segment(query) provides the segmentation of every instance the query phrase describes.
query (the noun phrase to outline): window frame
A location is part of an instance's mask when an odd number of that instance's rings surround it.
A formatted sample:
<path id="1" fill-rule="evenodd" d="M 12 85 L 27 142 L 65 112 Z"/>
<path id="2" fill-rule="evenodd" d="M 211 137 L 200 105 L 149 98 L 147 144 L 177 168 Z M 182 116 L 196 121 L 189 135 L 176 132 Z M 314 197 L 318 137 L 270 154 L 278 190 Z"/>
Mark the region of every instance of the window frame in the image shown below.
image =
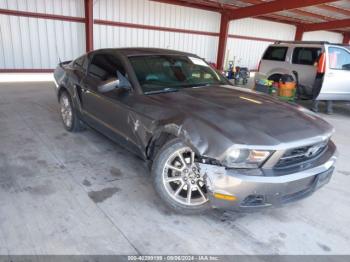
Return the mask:
<path id="1" fill-rule="evenodd" d="M 130 71 L 132 71 L 132 76 L 135 81 L 135 86 L 136 84 L 139 90 L 141 95 L 147 95 L 147 91 L 144 90 L 144 88 L 140 82 L 138 78 L 137 73 L 135 69 L 131 60 L 134 58 L 143 57 L 158 57 L 166 56 L 181 57 L 183 56 L 188 57 L 192 57 L 198 59 L 203 60 L 208 67 L 209 68 L 215 72 L 218 76 L 224 83 L 222 84 L 228 85 L 232 85 L 226 78 L 221 75 L 219 71 L 218 71 L 205 61 L 205 59 L 198 57 L 199 56 L 183 53 L 185 54 L 179 53 L 180 54 L 172 53 L 158 53 L 154 54 L 134 54 L 126 56 L 127 58 L 127 62 L 130 67 Z M 131 78 L 130 81 L 131 83 Z"/>
<path id="2" fill-rule="evenodd" d="M 103 80 L 102 80 L 97 77 L 90 74 L 90 68 L 93 63 L 95 57 L 100 55 L 103 56 L 103 55 L 110 56 L 115 56 L 116 59 L 118 59 L 118 62 L 125 72 L 127 73 L 126 67 L 127 68 L 123 62 L 122 58 L 117 54 L 114 54 L 102 52 L 96 52 L 90 56 L 89 61 L 86 72 L 87 75 L 95 78 L 99 80 L 100 81 L 105 81 L 109 79 Z"/>
<path id="3" fill-rule="evenodd" d="M 88 59 L 86 55 L 83 55 L 79 57 L 74 60 L 73 61 L 73 67 L 76 68 L 81 69 L 85 74 L 87 71 Z M 80 65 L 77 61 L 79 60 L 82 59 L 82 64 Z"/>
<path id="4" fill-rule="evenodd" d="M 264 53 L 263 58 L 262 56 L 262 60 L 278 62 L 286 62 L 286 60 L 289 48 L 288 46 L 269 46 Z M 269 50 L 270 49 L 274 49 L 272 48 L 279 49 L 285 49 L 285 53 L 284 53 L 282 61 L 281 59 L 272 59 L 268 58 L 270 59 L 265 58 L 265 57 L 267 54 Z"/>
<path id="5" fill-rule="evenodd" d="M 130 71 L 128 65 L 125 61 L 125 57 L 121 54 L 119 53 L 115 53 L 111 54 L 110 52 L 101 51 L 97 50 L 98 51 L 91 52 L 86 55 L 87 59 L 86 58 L 87 63 L 86 72 L 86 77 L 90 77 L 97 81 L 101 83 L 106 81 L 107 80 L 102 80 L 99 78 L 90 74 L 89 75 L 90 68 L 92 64 L 94 58 L 99 55 L 113 55 L 118 61 L 120 65 L 128 76 L 127 78 L 130 84 L 131 89 L 129 90 L 129 94 L 133 94 L 135 91 L 135 85 L 131 75 L 130 76 Z M 108 98 L 110 98 L 105 94 L 109 94 L 107 93 L 98 93 Z"/>
<path id="6" fill-rule="evenodd" d="M 344 48 L 343 48 L 340 46 L 329 46 L 327 52 L 328 68 L 332 70 L 342 71 L 346 71 L 350 72 L 350 70 L 348 70 L 340 68 L 335 68 L 331 67 L 330 58 L 330 49 L 338 49 L 343 51 L 349 55 L 350 57 L 350 51 L 348 49 Z"/>
<path id="7" fill-rule="evenodd" d="M 322 48 L 320 47 L 308 47 L 302 46 L 304 47 L 294 47 L 293 52 L 291 59 L 291 63 L 295 65 L 299 65 L 312 66 L 316 63 L 319 56 L 319 54 L 316 56 L 314 61 L 310 64 L 300 63 L 300 57 L 298 57 L 298 61 L 297 62 L 293 61 L 295 60 L 295 55 L 297 54 L 299 55 L 300 52 L 304 50 L 314 50 L 312 49 L 318 50 L 315 52 L 322 52 Z M 298 53 L 297 52 L 298 50 Z"/>

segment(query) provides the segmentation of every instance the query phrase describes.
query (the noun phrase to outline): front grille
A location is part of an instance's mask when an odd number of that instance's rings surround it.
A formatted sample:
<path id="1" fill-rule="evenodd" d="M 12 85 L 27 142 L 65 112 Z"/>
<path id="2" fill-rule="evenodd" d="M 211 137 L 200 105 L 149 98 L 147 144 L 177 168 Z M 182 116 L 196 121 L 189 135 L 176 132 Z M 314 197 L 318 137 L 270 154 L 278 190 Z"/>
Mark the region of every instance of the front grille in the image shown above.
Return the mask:
<path id="1" fill-rule="evenodd" d="M 286 151 L 282 157 L 280 159 L 275 166 L 275 168 L 284 168 L 289 167 L 311 161 L 311 160 L 315 159 L 321 155 L 322 153 L 326 151 L 328 143 L 328 141 L 324 142 L 311 145 L 295 148 Z"/>

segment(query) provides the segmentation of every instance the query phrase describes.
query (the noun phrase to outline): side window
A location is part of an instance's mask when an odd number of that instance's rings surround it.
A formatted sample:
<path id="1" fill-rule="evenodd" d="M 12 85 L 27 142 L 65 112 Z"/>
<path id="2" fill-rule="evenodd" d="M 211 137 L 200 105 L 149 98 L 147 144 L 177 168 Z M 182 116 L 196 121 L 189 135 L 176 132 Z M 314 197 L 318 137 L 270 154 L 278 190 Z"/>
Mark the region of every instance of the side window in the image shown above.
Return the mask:
<path id="1" fill-rule="evenodd" d="M 285 61 L 286 56 L 288 49 L 288 47 L 272 46 L 270 46 L 266 51 L 263 57 L 263 60 L 281 61 Z"/>
<path id="2" fill-rule="evenodd" d="M 123 67 L 119 61 L 118 57 L 112 54 L 96 54 L 92 59 L 90 66 L 89 65 L 88 75 L 97 79 L 97 80 L 104 81 L 108 80 L 112 78 L 117 78 L 117 71 L 118 71 L 123 75 L 125 75 L 125 71 Z"/>
<path id="3" fill-rule="evenodd" d="M 310 65 L 314 65 L 314 64 L 321 53 L 321 48 L 310 48 L 298 47 L 294 49 L 292 61 L 293 64 Z"/>
<path id="4" fill-rule="evenodd" d="M 329 47 L 328 51 L 329 61 L 329 68 L 333 69 L 342 70 L 350 70 L 350 53 L 345 50 L 341 48 L 333 47 Z"/>

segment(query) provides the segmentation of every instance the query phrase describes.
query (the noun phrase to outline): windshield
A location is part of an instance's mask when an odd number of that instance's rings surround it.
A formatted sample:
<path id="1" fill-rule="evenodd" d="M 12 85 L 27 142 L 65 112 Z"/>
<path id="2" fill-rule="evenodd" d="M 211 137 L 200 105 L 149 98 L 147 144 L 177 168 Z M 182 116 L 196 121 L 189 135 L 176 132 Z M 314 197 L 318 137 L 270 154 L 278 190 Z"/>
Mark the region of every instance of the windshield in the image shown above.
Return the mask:
<path id="1" fill-rule="evenodd" d="M 228 82 L 218 73 L 213 69 L 202 59 L 194 57 L 182 55 L 154 55 L 150 56 L 141 56 L 129 57 L 131 63 L 144 93 L 146 94 L 162 92 L 169 92 L 178 91 L 179 89 L 212 85 L 228 84 Z"/>

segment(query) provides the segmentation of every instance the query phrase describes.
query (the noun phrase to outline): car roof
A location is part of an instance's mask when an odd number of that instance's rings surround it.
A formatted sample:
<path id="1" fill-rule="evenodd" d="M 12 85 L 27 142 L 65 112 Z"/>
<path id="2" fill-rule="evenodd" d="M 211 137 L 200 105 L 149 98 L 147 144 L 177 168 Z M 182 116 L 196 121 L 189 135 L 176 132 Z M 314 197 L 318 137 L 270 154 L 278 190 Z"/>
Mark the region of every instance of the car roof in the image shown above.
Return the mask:
<path id="1" fill-rule="evenodd" d="M 297 47 L 303 46 L 307 47 L 308 46 L 312 47 L 313 46 L 328 46 L 330 45 L 335 46 L 339 46 L 343 47 L 348 48 L 350 47 L 350 45 L 346 44 L 337 43 L 333 43 L 325 41 L 275 41 L 274 43 L 269 45 L 270 46 L 286 46 L 290 47 L 299 46 Z"/>
<path id="2" fill-rule="evenodd" d="M 95 50 L 89 53 L 97 54 L 98 53 L 114 53 L 116 52 L 123 55 L 127 56 L 131 56 L 152 55 L 178 55 L 193 56 L 198 57 L 197 55 L 190 53 L 167 49 L 153 48 L 145 48 L 142 47 L 138 48 L 108 48 Z"/>

